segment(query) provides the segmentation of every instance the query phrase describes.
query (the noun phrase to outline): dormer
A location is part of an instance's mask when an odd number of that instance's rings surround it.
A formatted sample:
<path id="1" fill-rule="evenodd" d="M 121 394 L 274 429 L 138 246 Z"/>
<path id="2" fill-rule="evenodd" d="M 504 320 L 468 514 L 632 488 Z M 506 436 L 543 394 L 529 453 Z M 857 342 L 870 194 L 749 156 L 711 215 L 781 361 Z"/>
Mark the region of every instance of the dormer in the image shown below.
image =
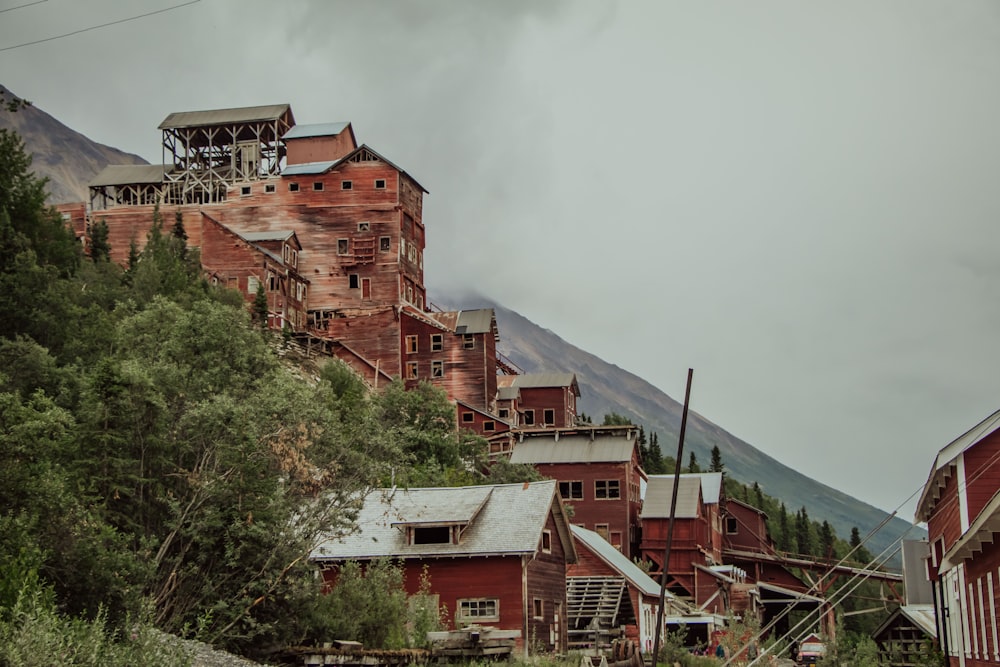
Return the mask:
<path id="1" fill-rule="evenodd" d="M 462 494 L 451 494 L 435 503 L 428 502 L 401 508 L 399 521 L 392 522 L 392 526 L 405 532 L 406 538 L 405 542 L 408 546 L 421 545 L 460 545 L 466 532 L 473 524 L 476 518 L 492 494 L 492 487 L 473 487 L 464 489 Z"/>
<path id="2" fill-rule="evenodd" d="M 282 137 L 286 150 L 286 164 L 289 165 L 336 161 L 347 155 L 356 149 L 357 145 L 351 124 L 347 122 L 316 124 L 296 125 Z"/>

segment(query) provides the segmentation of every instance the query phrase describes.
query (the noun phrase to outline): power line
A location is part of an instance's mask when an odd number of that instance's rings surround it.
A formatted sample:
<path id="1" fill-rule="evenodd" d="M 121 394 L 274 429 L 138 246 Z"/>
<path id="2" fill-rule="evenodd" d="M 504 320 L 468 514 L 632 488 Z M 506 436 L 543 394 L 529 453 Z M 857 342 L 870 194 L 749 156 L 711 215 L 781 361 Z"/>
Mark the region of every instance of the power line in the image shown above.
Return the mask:
<path id="1" fill-rule="evenodd" d="M 0 13 L 3 13 L 27 7 L 43 3 L 49 0 L 35 0 L 35 1 L 4 9 L 0 9 Z"/>
<path id="2" fill-rule="evenodd" d="M 99 29 L 132 21 L 163 13 L 196 3 L 202 0 L 190 0 L 185 2 L 162 9 L 145 13 L 138 15 L 81 29 L 58 35 L 11 46 L 0 48 L 0 52 L 11 50 L 56 40 Z M 36 0 L 39 2 L 46 0 Z"/>

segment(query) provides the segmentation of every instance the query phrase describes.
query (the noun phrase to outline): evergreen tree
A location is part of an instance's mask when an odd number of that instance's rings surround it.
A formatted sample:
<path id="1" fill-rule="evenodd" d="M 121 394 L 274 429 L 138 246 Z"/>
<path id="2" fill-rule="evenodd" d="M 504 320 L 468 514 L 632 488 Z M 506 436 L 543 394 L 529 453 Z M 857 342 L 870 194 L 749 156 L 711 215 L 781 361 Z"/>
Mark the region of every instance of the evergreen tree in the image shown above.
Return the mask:
<path id="1" fill-rule="evenodd" d="M 792 551 L 791 529 L 786 505 L 783 501 L 780 506 L 779 516 L 780 538 L 778 542 L 779 549 L 783 551 Z"/>
<path id="2" fill-rule="evenodd" d="M 658 443 L 658 433 L 652 432 L 650 437 L 649 454 L 649 459 L 651 467 L 647 472 L 651 474 L 662 474 L 673 471 L 674 466 L 672 458 L 668 459 L 664 457 Z"/>
<path id="3" fill-rule="evenodd" d="M 724 465 L 722 461 L 721 452 L 718 446 L 714 445 L 711 451 L 711 458 L 709 472 L 718 473 L 724 472 Z"/>
<path id="4" fill-rule="evenodd" d="M 831 559 L 836 558 L 836 550 L 835 545 L 836 537 L 832 528 L 828 521 L 824 520 L 820 526 L 819 535 L 819 547 L 820 551 L 819 556 Z"/>
<path id="5" fill-rule="evenodd" d="M 603 423 L 604 426 L 610 426 L 631 425 L 632 421 L 627 417 L 614 412 L 604 414 Z"/>
<path id="6" fill-rule="evenodd" d="M 765 509 L 765 504 L 762 490 L 757 481 L 755 481 L 753 485 L 753 495 L 754 499 L 752 503 L 756 508 L 763 510 Z"/>
<path id="7" fill-rule="evenodd" d="M 696 455 L 693 450 L 689 454 L 689 460 L 687 470 L 688 473 L 700 473 L 701 469 L 697 461 Z"/>
<path id="8" fill-rule="evenodd" d="M 111 248 L 108 240 L 109 232 L 106 221 L 103 218 L 89 227 L 87 231 L 90 258 L 94 263 L 110 261 Z"/>
<path id="9" fill-rule="evenodd" d="M 797 553 L 804 555 L 813 555 L 815 552 L 815 544 L 812 535 L 811 525 L 806 508 L 803 506 L 796 515 L 796 534 L 795 536 Z"/>
<path id="10" fill-rule="evenodd" d="M 254 300 L 252 312 L 254 322 L 262 328 L 266 329 L 268 325 L 269 308 L 266 294 L 264 288 L 263 283 L 258 283 L 257 289 Z"/>

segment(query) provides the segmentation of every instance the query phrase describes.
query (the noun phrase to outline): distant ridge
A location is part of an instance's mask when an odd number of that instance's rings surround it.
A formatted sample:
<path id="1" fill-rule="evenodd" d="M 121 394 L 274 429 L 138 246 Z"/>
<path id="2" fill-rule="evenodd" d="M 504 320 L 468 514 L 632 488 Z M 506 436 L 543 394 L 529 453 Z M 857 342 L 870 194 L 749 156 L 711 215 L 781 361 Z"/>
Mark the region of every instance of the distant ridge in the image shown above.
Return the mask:
<path id="1" fill-rule="evenodd" d="M 0 128 L 13 129 L 25 140 L 27 149 L 33 156 L 32 169 L 38 175 L 48 178 L 49 202 L 53 204 L 76 201 L 88 201 L 88 183 L 102 169 L 109 164 L 148 164 L 143 158 L 92 141 L 82 134 L 69 128 L 34 105 L 25 106 L 11 113 L 4 104 L 0 109 Z M 20 97 L 0 84 L 0 100 L 7 102 Z"/>
<path id="2" fill-rule="evenodd" d="M 582 391 L 577 408 L 597 421 L 610 412 L 619 413 L 644 426 L 648 432 L 657 431 L 663 454 L 672 454 L 676 449 L 682 408 L 681 404 L 643 379 L 567 342 L 557 335 L 486 297 L 438 290 L 431 294 L 435 303 L 452 308 L 495 308 L 501 340 L 499 350 L 526 372 L 571 371 L 576 373 Z M 790 514 L 805 506 L 812 520 L 827 520 L 842 539 L 848 539 L 855 525 L 863 537 L 887 518 L 886 512 L 808 477 L 774 459 L 691 410 L 685 440 L 685 451 L 694 451 L 700 463 L 707 467 L 712 446 L 718 445 L 728 475 L 744 483 L 758 482 L 764 492 L 785 502 Z M 868 544 L 869 551 L 878 554 L 904 534 L 909 540 L 925 537 L 925 531 L 896 516 Z"/>

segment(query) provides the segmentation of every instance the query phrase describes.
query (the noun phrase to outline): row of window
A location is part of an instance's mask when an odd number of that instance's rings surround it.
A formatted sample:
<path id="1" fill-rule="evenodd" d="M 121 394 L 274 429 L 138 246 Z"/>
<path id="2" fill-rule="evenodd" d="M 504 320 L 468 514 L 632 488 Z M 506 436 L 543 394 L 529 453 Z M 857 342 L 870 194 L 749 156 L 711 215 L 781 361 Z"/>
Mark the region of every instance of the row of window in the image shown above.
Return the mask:
<path id="1" fill-rule="evenodd" d="M 406 362 L 406 379 L 420 379 L 419 363 L 415 361 Z M 431 361 L 430 376 L 432 378 L 444 378 L 444 362 L 439 360 L 435 361 Z"/>
<path id="2" fill-rule="evenodd" d="M 307 294 L 307 284 L 292 279 L 289 297 L 297 299 L 299 301 L 305 301 Z M 260 287 L 260 281 L 256 276 L 250 275 L 247 279 L 247 294 L 251 295 L 255 295 Z M 267 291 L 280 291 L 280 278 L 276 275 L 272 273 L 268 273 L 267 284 Z"/>
<path id="3" fill-rule="evenodd" d="M 353 181 L 349 180 L 342 180 L 340 184 L 342 191 L 349 191 L 354 190 Z M 382 190 L 386 189 L 386 179 L 374 179 L 374 189 L 378 190 Z M 323 191 L 325 187 L 324 181 L 316 181 L 312 183 L 312 191 Z M 299 192 L 301 189 L 299 182 L 289 182 L 289 192 Z M 265 193 L 271 193 L 275 192 L 275 184 L 265 184 Z M 241 195 L 247 195 L 251 194 L 251 186 L 241 186 Z"/>
<path id="4" fill-rule="evenodd" d="M 429 339 L 430 352 L 443 351 L 444 338 L 443 334 L 430 334 Z M 407 335 L 405 338 L 405 349 L 407 354 L 414 354 L 419 352 L 419 344 L 417 335 Z M 463 334 L 463 349 L 475 349 L 475 338 L 473 334 Z"/>
<path id="5" fill-rule="evenodd" d="M 341 256 L 351 255 L 351 239 L 345 238 L 339 238 L 337 241 L 337 254 Z M 388 252 L 391 248 L 391 236 L 381 236 L 379 239 L 379 252 Z M 366 222 L 358 223 L 358 232 L 366 232 L 370 231 L 370 223 Z"/>
<path id="6" fill-rule="evenodd" d="M 475 413 L 470 411 L 463 411 L 461 414 L 463 424 L 472 424 L 475 420 Z M 483 422 L 482 429 L 485 432 L 495 432 L 496 428 L 496 424 L 495 420 L 487 420 Z"/>
<path id="7" fill-rule="evenodd" d="M 594 483 L 594 499 L 621 499 L 621 484 L 619 480 L 596 480 Z M 584 496 L 583 481 L 566 481 L 559 483 L 560 494 L 564 500 L 583 500 Z"/>

